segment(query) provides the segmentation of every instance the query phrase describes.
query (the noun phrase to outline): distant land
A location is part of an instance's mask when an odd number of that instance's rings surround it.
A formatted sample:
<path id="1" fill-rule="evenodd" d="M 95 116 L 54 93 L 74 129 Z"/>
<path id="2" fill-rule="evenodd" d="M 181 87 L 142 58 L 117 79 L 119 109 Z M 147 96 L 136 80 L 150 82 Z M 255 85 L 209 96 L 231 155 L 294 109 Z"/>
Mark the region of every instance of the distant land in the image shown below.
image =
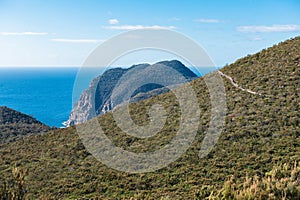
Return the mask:
<path id="1" fill-rule="evenodd" d="M 69 120 L 66 123 L 67 126 L 82 123 L 98 115 L 104 114 L 123 102 L 115 103 L 113 105 L 111 98 L 112 93 L 118 82 L 124 74 L 129 73 L 132 71 L 137 70 L 135 77 L 131 77 L 132 79 L 139 76 L 138 72 L 145 70 L 150 69 L 150 67 L 157 68 L 160 66 L 168 67 L 176 71 L 182 75 L 186 79 L 185 82 L 191 81 L 197 77 L 197 75 L 179 61 L 177 60 L 170 61 L 163 61 L 156 63 L 152 65 L 148 64 L 142 64 L 134 65 L 128 68 L 113 68 L 106 71 L 101 75 L 92 80 L 89 86 L 81 95 L 79 99 L 75 104 L 71 112 Z M 161 89 L 163 86 L 151 83 L 139 88 L 132 95 L 133 100 L 137 95 L 139 100 L 143 100 L 159 94 L 169 91 Z M 179 80 L 174 80 L 173 83 L 180 84 L 184 82 Z M 166 74 L 164 78 L 171 80 L 173 78 Z M 148 71 L 151 73 L 151 70 Z"/>

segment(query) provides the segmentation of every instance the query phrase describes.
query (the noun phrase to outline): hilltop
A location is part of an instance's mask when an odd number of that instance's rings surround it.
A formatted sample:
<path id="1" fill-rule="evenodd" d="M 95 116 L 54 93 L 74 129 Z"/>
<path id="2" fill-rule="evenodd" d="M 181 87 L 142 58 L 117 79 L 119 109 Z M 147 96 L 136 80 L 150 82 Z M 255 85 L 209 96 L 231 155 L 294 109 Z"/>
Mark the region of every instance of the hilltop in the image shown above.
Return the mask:
<path id="1" fill-rule="evenodd" d="M 2 143 L 15 141 L 21 138 L 22 137 L 35 134 L 39 134 L 47 132 L 52 129 L 50 127 L 44 124 L 32 117 L 23 113 L 14 110 L 4 106 L 0 106 L 0 144 Z"/>
<path id="2" fill-rule="evenodd" d="M 163 61 L 156 63 L 152 65 L 148 64 L 142 64 L 134 65 L 128 68 L 113 68 L 106 71 L 101 75 L 92 80 L 90 86 L 82 93 L 80 98 L 73 108 L 70 115 L 69 119 L 66 124 L 67 126 L 75 124 L 80 124 L 99 115 L 104 114 L 112 109 L 122 102 L 116 103 L 111 101 L 111 96 L 114 89 L 117 85 L 123 75 L 127 74 L 132 73 L 131 79 L 136 79 L 139 75 L 138 73 L 133 75 L 132 72 L 141 71 L 157 68 L 160 66 L 170 67 L 170 68 L 175 70 L 186 78 L 185 82 L 191 81 L 197 77 L 193 72 L 179 61 L 175 60 L 169 61 Z M 138 101 L 146 99 L 159 94 L 165 93 L 167 90 L 160 85 L 151 83 L 138 88 L 131 96 L 136 97 L 133 101 Z M 167 75 L 164 77 L 170 80 L 174 77 Z M 183 82 L 179 80 L 174 81 L 177 84 L 182 84 Z M 115 94 L 116 96 L 119 94 Z"/>
<path id="3" fill-rule="evenodd" d="M 226 101 L 228 108 L 225 127 L 216 145 L 206 157 L 199 159 L 198 155 L 202 140 L 207 130 L 211 114 L 210 107 L 209 94 L 203 77 L 195 79 L 190 83 L 197 93 L 201 112 L 200 123 L 195 141 L 183 156 L 167 167 L 151 173 L 135 174 L 120 172 L 109 168 L 97 160 L 86 150 L 77 134 L 74 126 L 60 130 L 55 130 L 43 135 L 35 135 L 13 143 L 4 144 L 0 146 L 0 161 L 1 181 L 12 181 L 11 169 L 15 167 L 19 170 L 24 171 L 24 177 L 27 198 L 61 199 L 68 198 L 131 199 L 204 199 L 211 195 L 218 199 L 296 199 L 300 198 L 300 134 L 299 112 L 300 108 L 300 71 L 299 62 L 300 36 L 286 41 L 257 53 L 238 60 L 234 63 L 221 69 L 226 91 Z M 167 120 L 163 129 L 155 136 L 144 139 L 135 138 L 122 132 L 117 126 L 110 112 L 97 118 L 107 136 L 117 146 L 132 152 L 144 152 L 154 150 L 167 144 L 179 128 L 180 110 L 174 93 L 168 92 L 143 101 L 132 103 L 130 112 L 134 121 L 141 126 L 149 121 L 147 114 L 150 106 L 156 103 L 161 103 L 168 112 Z"/>

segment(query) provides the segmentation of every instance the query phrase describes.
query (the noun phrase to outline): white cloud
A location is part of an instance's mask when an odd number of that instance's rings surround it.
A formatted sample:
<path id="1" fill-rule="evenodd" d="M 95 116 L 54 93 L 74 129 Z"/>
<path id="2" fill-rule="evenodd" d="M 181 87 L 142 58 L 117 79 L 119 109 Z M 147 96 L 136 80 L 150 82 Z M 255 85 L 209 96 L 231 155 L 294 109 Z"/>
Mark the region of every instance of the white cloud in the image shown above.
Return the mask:
<path id="1" fill-rule="evenodd" d="M 106 26 L 102 27 L 105 29 L 118 30 L 137 30 L 146 29 L 159 30 L 174 29 L 177 27 L 171 26 L 161 26 L 155 25 L 151 26 L 135 25 L 123 25 L 121 26 Z"/>
<path id="2" fill-rule="evenodd" d="M 255 37 L 251 39 L 253 40 L 251 41 L 260 41 L 264 39 L 260 37 Z"/>
<path id="3" fill-rule="evenodd" d="M 173 17 L 168 20 L 170 21 L 180 21 L 181 19 L 177 17 Z"/>
<path id="4" fill-rule="evenodd" d="M 5 36 L 35 36 L 48 35 L 48 33 L 44 32 L 0 32 L 0 35 Z"/>
<path id="5" fill-rule="evenodd" d="M 108 23 L 112 25 L 118 24 L 120 22 L 116 19 L 110 19 L 109 21 L 108 19 Z"/>
<path id="6" fill-rule="evenodd" d="M 217 19 L 198 19 L 194 20 L 194 21 L 202 23 L 220 23 L 221 21 Z"/>
<path id="7" fill-rule="evenodd" d="M 87 43 L 94 44 L 100 42 L 104 41 L 103 40 L 87 39 L 70 39 L 56 38 L 57 39 L 52 39 L 50 40 L 55 42 L 70 43 Z"/>
<path id="8" fill-rule="evenodd" d="M 237 31 L 242 32 L 253 32 L 251 33 L 260 32 L 287 32 L 300 31 L 300 25 L 273 25 L 271 26 L 241 26 L 237 27 Z"/>

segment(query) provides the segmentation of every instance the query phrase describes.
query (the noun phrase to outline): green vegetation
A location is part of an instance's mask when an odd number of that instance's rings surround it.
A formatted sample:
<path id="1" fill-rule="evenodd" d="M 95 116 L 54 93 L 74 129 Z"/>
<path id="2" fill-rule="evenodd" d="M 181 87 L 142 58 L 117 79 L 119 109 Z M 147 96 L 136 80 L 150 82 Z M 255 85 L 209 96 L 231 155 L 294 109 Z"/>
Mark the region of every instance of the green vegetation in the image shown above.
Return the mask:
<path id="1" fill-rule="evenodd" d="M 9 199 L 16 200 L 23 199 L 25 196 L 26 192 L 24 180 L 25 176 L 25 172 L 16 167 L 12 169 L 13 180 L 6 181 L 0 185 L 0 199 L 3 200 Z"/>
<path id="2" fill-rule="evenodd" d="M 217 190 L 212 186 L 203 186 L 201 190 L 195 193 L 196 199 L 245 199 L 249 200 L 262 199 L 300 199 L 300 162 L 295 164 L 289 164 L 285 163 L 278 166 L 274 166 L 272 170 L 268 172 L 261 178 L 259 176 L 249 177 L 247 174 L 246 177 L 242 178 L 243 182 L 239 183 L 235 177 L 231 177 L 230 180 L 226 181 L 221 189 Z"/>
<path id="3" fill-rule="evenodd" d="M 14 179 L 10 169 L 16 167 L 22 170 L 26 170 L 25 180 L 26 198 L 61 199 L 95 198 L 104 199 L 251 199 L 299 199 L 300 183 L 299 163 L 300 159 L 300 130 L 299 115 L 300 99 L 299 95 L 300 81 L 300 36 L 253 55 L 243 58 L 228 66 L 224 67 L 221 71 L 230 76 L 241 86 L 263 94 L 262 96 L 250 94 L 235 87 L 224 77 L 226 90 L 228 111 L 225 128 L 213 150 L 203 159 L 198 159 L 198 153 L 210 119 L 210 108 L 209 95 L 203 77 L 191 82 L 198 96 L 201 114 L 199 130 L 194 142 L 185 154 L 179 159 L 167 167 L 154 172 L 142 174 L 134 174 L 121 172 L 108 168 L 88 153 L 78 136 L 74 127 L 58 130 L 53 130 L 46 134 L 27 137 L 14 143 L 8 143 L 0 145 L 0 184 Z M 145 139 L 138 139 L 121 132 L 114 121 L 111 112 L 98 118 L 107 136 L 118 146 L 133 152 L 154 150 L 168 143 L 177 130 L 180 114 L 180 108 L 173 93 L 166 93 L 141 102 L 131 104 L 130 113 L 137 124 L 146 124 L 149 119 L 147 113 L 149 107 L 155 103 L 161 103 L 169 113 L 165 126 L 158 134 L 153 137 Z"/>
<path id="4" fill-rule="evenodd" d="M 43 124 L 32 117 L 22 113 L 6 107 L 0 107 L 0 143 L 11 142 L 15 141 L 25 136 L 36 134 L 39 134 L 48 132 L 51 128 Z"/>

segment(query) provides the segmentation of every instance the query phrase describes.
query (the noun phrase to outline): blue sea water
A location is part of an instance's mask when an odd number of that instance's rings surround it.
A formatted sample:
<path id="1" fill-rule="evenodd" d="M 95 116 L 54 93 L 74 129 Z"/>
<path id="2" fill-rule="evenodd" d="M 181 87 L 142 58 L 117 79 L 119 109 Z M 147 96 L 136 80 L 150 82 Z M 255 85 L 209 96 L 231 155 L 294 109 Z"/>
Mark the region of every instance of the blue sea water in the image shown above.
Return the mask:
<path id="1" fill-rule="evenodd" d="M 73 85 L 79 68 L 64 67 L 40 68 L 31 67 L 27 68 L 21 67 L 9 67 L 5 68 L 0 68 L 0 106 L 6 106 L 32 116 L 44 123 L 50 126 L 63 127 L 62 123 L 68 119 L 72 107 Z M 91 78 L 95 76 L 92 72 L 86 76 L 87 80 L 82 86 L 82 90 L 87 87 Z M 80 91 L 75 98 L 78 98 Z"/>
<path id="2" fill-rule="evenodd" d="M 52 67 L 48 68 L 42 67 L 30 67 L 26 68 L 22 67 L 11 67 L 3 68 L 0 68 L 0 106 L 6 106 L 32 116 L 38 120 L 50 126 L 63 127 L 62 123 L 68 120 L 69 115 L 72 108 L 72 104 L 78 99 L 82 91 L 87 88 L 91 80 L 103 72 L 105 70 L 97 68 L 83 69 L 72 67 Z M 76 83 L 81 85 L 73 93 L 73 88 L 76 78 L 78 78 Z M 216 68 L 207 68 L 201 75 L 206 73 L 215 69 Z"/>

